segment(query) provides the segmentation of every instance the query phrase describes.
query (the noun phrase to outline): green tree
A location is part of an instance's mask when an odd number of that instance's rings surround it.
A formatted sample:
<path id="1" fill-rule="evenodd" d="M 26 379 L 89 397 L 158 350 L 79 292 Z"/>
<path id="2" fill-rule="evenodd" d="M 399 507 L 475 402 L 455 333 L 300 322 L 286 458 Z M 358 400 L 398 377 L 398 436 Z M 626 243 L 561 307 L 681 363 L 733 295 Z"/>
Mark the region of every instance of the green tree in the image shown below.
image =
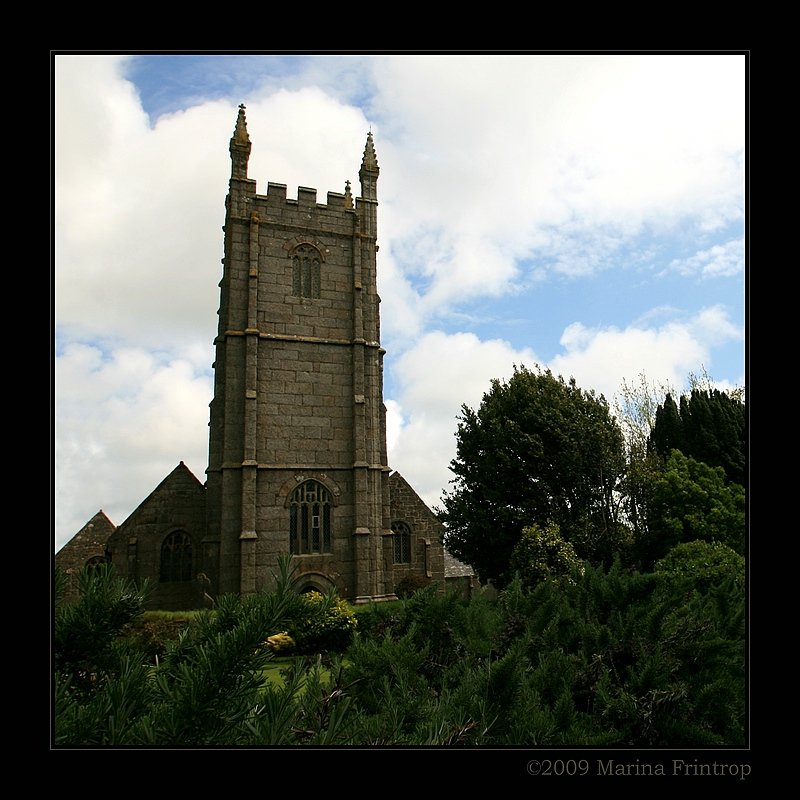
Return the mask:
<path id="1" fill-rule="evenodd" d="M 615 399 L 615 414 L 622 430 L 625 442 L 626 465 L 620 488 L 621 498 L 625 521 L 634 540 L 640 538 L 646 531 L 647 520 L 646 513 L 653 482 L 663 470 L 664 459 L 648 445 L 650 440 L 657 416 L 662 412 L 667 396 L 674 407 L 671 397 L 673 390 L 666 384 L 657 385 L 648 380 L 644 373 L 640 373 L 637 383 L 630 383 L 623 379 L 620 391 Z"/>
<path id="2" fill-rule="evenodd" d="M 524 584 L 531 587 L 540 582 L 548 580 L 558 582 L 569 580 L 574 571 L 580 567 L 580 562 L 571 543 L 563 539 L 557 525 L 551 524 L 544 527 L 535 524 L 524 529 L 520 538 L 512 552 L 510 563 L 511 570 L 519 575 Z"/>
<path id="3" fill-rule="evenodd" d="M 626 468 L 621 485 L 621 495 L 625 521 L 629 527 L 635 545 L 624 553 L 626 560 L 636 560 L 665 533 L 660 521 L 664 516 L 669 493 L 664 484 L 665 465 L 673 449 L 697 461 L 724 470 L 727 481 L 744 485 L 746 478 L 746 442 L 744 388 L 738 388 L 723 392 L 714 388 L 711 378 L 704 372 L 701 376 L 690 374 L 687 380 L 687 389 L 681 394 L 667 384 L 657 385 L 650 383 L 642 374 L 637 384 L 623 383 L 621 392 L 616 399 L 616 413 L 625 436 Z M 656 549 L 661 556 L 667 543 L 661 542 Z M 685 500 L 675 496 L 679 509 L 685 505 Z M 644 560 L 651 567 L 653 553 Z M 659 530 L 649 530 L 652 522 Z M 657 486 L 659 497 L 654 496 Z"/>
<path id="4" fill-rule="evenodd" d="M 722 467 L 728 480 L 742 485 L 746 484 L 746 406 L 738 392 L 729 393 L 714 389 L 693 388 L 689 394 L 681 396 L 678 408 L 669 393 L 657 413 L 649 442 L 649 448 L 666 458 L 673 449 L 678 449 L 685 455 L 714 467 Z"/>
<path id="5" fill-rule="evenodd" d="M 727 483 L 722 467 L 715 468 L 687 456 L 673 449 L 666 463 L 664 471 L 654 481 L 649 505 L 647 530 L 636 542 L 635 549 L 642 567 L 649 570 L 658 559 L 662 558 L 679 543 L 697 540 L 722 542 L 740 555 L 745 551 L 745 490 L 740 484 Z"/>
<path id="6" fill-rule="evenodd" d="M 580 558 L 598 561 L 610 557 L 620 537 L 618 485 L 624 466 L 623 436 L 602 395 L 581 390 L 572 377 L 568 382 L 548 371 L 515 368 L 510 381 L 493 380 L 477 411 L 463 405 L 457 429 L 457 454 L 450 466 L 454 476 L 454 490 L 445 493 L 439 514 L 447 529 L 446 540 L 451 552 L 477 569 L 483 580 L 490 579 L 502 585 L 509 577 L 509 560 L 525 526 L 557 524 L 564 538 L 572 543 Z"/>
<path id="7" fill-rule="evenodd" d="M 662 404 L 657 408 L 653 428 L 650 436 L 654 449 L 665 458 L 672 449 L 685 450 L 684 433 L 681 423 L 681 417 L 678 406 L 673 398 L 671 393 L 667 393 Z M 685 408 L 685 395 L 678 399 Z"/>

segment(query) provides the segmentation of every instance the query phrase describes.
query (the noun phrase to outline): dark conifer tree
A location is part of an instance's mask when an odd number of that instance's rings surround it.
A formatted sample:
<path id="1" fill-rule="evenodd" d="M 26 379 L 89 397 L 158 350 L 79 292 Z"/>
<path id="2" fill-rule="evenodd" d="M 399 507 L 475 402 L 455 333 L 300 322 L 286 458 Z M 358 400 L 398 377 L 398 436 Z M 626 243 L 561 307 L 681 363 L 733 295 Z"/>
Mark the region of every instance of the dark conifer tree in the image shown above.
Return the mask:
<path id="1" fill-rule="evenodd" d="M 685 445 L 682 437 L 681 418 L 676 404 L 671 394 L 667 393 L 663 403 L 657 408 L 655 420 L 648 447 L 649 452 L 655 450 L 659 455 L 666 457 L 672 449 L 683 450 Z"/>
<path id="2" fill-rule="evenodd" d="M 655 422 L 648 444 L 648 450 L 667 458 L 672 449 L 678 449 L 685 455 L 712 467 L 723 467 L 727 480 L 744 486 L 746 482 L 746 405 L 735 396 L 718 390 L 695 389 L 688 395 L 682 395 L 679 410 L 671 396 L 667 394 L 663 404 L 657 409 Z"/>

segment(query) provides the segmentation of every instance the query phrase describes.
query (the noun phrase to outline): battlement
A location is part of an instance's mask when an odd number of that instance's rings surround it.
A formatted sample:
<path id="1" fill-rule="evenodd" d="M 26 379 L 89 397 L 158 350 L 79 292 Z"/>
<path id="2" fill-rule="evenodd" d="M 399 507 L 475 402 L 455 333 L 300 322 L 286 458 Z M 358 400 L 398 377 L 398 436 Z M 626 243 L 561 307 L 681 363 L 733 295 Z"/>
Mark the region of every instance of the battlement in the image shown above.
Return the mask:
<path id="1" fill-rule="evenodd" d="M 269 182 L 267 186 L 267 195 L 256 195 L 257 198 L 264 198 L 272 202 L 279 202 L 294 206 L 322 206 L 327 205 L 337 210 L 344 209 L 353 209 L 352 197 L 347 193 L 327 191 L 326 204 L 317 203 L 317 189 L 302 186 L 298 187 L 298 195 L 296 199 L 287 197 L 287 184 Z M 349 184 L 347 190 L 349 193 Z"/>
<path id="2" fill-rule="evenodd" d="M 267 196 L 276 200 L 287 200 L 287 186 L 284 184 L 268 182 Z"/>
<path id="3" fill-rule="evenodd" d="M 298 198 L 297 200 L 299 205 L 316 205 L 317 189 L 299 186 L 298 189 Z"/>

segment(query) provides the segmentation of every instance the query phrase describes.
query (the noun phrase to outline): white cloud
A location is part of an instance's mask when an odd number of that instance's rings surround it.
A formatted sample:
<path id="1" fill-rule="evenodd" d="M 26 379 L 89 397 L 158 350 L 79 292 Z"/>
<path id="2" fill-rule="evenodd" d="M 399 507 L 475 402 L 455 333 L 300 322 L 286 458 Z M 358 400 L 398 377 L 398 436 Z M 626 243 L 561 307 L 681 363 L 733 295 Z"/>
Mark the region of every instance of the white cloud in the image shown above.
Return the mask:
<path id="1" fill-rule="evenodd" d="M 138 348 L 124 348 L 105 354 L 97 347 L 73 344 L 56 361 L 56 454 L 58 469 L 56 486 L 57 548 L 77 532 L 101 507 L 116 524 L 120 524 L 129 514 L 182 459 L 202 482 L 207 461 L 208 407 L 211 397 L 211 379 L 188 360 L 158 361 L 151 352 Z"/>
<path id="2" fill-rule="evenodd" d="M 56 280 L 58 324 L 75 335 L 129 338 L 141 345 L 162 346 L 177 339 L 185 346 L 200 336 L 210 345 L 214 338 L 223 242 L 224 202 L 231 167 L 226 153 L 236 118 L 235 103 L 212 101 L 164 116 L 150 129 L 132 86 L 122 78 L 122 62 L 106 57 L 66 58 L 57 68 L 57 95 L 64 110 L 58 117 Z M 317 175 L 323 182 L 317 198 L 325 203 L 327 190 L 343 192 L 347 178 L 356 179 L 368 127 L 362 115 L 312 88 L 292 93 L 281 91 L 248 106 L 248 123 L 255 142 L 249 172 L 258 179 L 258 190 L 265 193 L 268 180 L 287 181 L 289 196 L 294 198 L 298 185 L 308 185 L 308 175 Z M 98 122 L 88 100 L 96 93 L 108 99 L 99 120 L 105 135 L 93 134 Z M 97 150 L 87 154 L 86 140 L 97 143 Z M 289 117 L 294 124 L 274 124 Z M 70 106 L 77 95 L 78 108 Z"/>
<path id="3" fill-rule="evenodd" d="M 554 358 L 549 365 L 552 370 L 567 377 L 574 376 L 580 386 L 604 394 L 609 403 L 625 381 L 630 382 L 644 372 L 648 379 L 657 383 L 683 388 L 690 373 L 697 373 L 706 367 L 713 375 L 713 346 L 733 341 L 743 341 L 743 331 L 731 322 L 721 308 L 708 308 L 690 318 L 668 321 L 657 327 L 643 327 L 632 325 L 624 329 L 614 328 L 590 329 L 580 323 L 574 323 L 565 330 L 560 341 L 566 351 Z"/>
<path id="4" fill-rule="evenodd" d="M 402 431 L 405 422 L 400 404 L 395 401 L 387 398 L 384 403 L 386 408 L 386 426 L 387 450 L 391 452 L 395 449 Z"/>
<path id="5" fill-rule="evenodd" d="M 56 310 L 58 341 L 56 400 L 57 541 L 61 545 L 101 507 L 119 524 L 181 459 L 203 481 L 224 215 L 230 163 L 227 155 L 238 103 L 244 101 L 253 148 L 249 171 L 263 194 L 269 181 L 284 183 L 291 198 L 299 185 L 317 188 L 320 203 L 350 179 L 355 193 L 366 132 L 372 125 L 380 165 L 379 268 L 383 331 L 397 388 L 387 402 L 390 461 L 432 505 L 449 479 L 447 466 L 455 451 L 455 421 L 462 403 L 477 407 L 492 378 L 510 376 L 512 363 L 535 364 L 535 353 L 490 337 L 429 330 L 464 299 L 495 300 L 508 291 L 521 291 L 521 261 L 543 287 L 554 271 L 577 279 L 609 264 L 641 232 L 676 227 L 708 233 L 742 216 L 743 58 L 735 57 L 423 57 L 311 60 L 308 73 L 292 75 L 277 92 L 274 78 L 249 96 L 197 101 L 151 124 L 118 56 L 61 56 L 55 62 Z M 632 378 L 645 366 L 676 382 L 713 359 L 714 347 L 741 336 L 724 309 L 714 308 L 682 321 L 660 319 L 595 328 L 577 322 L 563 333 L 563 352 L 549 365 L 604 393 L 614 392 L 620 376 Z M 689 273 L 729 274 L 736 244 L 707 237 L 695 257 L 673 267 Z M 364 111 L 346 101 L 369 92 Z"/>
<path id="6" fill-rule="evenodd" d="M 742 239 L 735 239 L 698 252 L 686 259 L 675 259 L 669 264 L 669 269 L 677 271 L 683 275 L 698 275 L 703 278 L 726 277 L 741 275 L 744 268 L 744 244 Z"/>
<path id="7" fill-rule="evenodd" d="M 532 56 L 528 57 L 437 57 L 379 60 L 375 67 L 379 111 L 403 121 L 394 147 L 381 149 L 387 168 L 383 199 L 393 207 L 395 237 L 411 245 L 405 267 L 423 263 L 432 279 L 430 293 L 436 302 L 468 296 L 479 289 L 480 274 L 499 292 L 515 277 L 515 260 L 553 255 L 548 243 L 570 239 L 569 253 L 558 247 L 557 269 L 580 275 L 596 269 L 602 256 L 646 227 L 663 231 L 687 222 L 708 229 L 742 217 L 742 155 L 744 144 L 743 57 L 667 56 L 570 57 Z M 481 243 L 476 257 L 470 257 L 474 241 Z M 512 96 L 497 86 L 514 86 Z"/>
<path id="8" fill-rule="evenodd" d="M 537 356 L 530 350 L 517 350 L 502 340 L 482 341 L 472 333 L 445 334 L 439 330 L 424 335 L 389 367 L 393 373 L 398 395 L 391 400 L 395 426 L 400 422 L 400 431 L 395 427 L 394 444 L 389 450 L 389 465 L 403 474 L 427 503 L 434 506 L 439 503 L 442 490 L 450 481 L 449 464 L 455 454 L 457 420 L 463 405 L 478 407 L 493 378 L 510 378 L 514 365 L 534 366 Z"/>
<path id="9" fill-rule="evenodd" d="M 534 369 L 539 362 L 531 350 L 517 350 L 501 340 L 482 341 L 472 333 L 428 333 L 399 359 L 394 369 L 398 395 L 393 400 L 393 444 L 389 453 L 389 465 L 403 473 L 429 505 L 437 506 L 452 477 L 448 466 L 456 454 L 457 417 L 463 404 L 477 410 L 493 379 L 508 379 L 513 373 L 514 364 Z M 699 375 L 712 364 L 712 345 L 741 337 L 743 332 L 730 322 L 722 310 L 709 308 L 686 320 L 667 322 L 656 328 L 639 327 L 590 329 L 578 322 L 567 327 L 560 340 L 565 351 L 541 366 L 566 379 L 574 377 L 579 387 L 586 391 L 593 389 L 612 405 L 624 381 L 631 385 L 643 372 L 650 383 L 683 388 L 690 374 Z M 730 388 L 730 383 L 722 381 L 719 388 Z"/>

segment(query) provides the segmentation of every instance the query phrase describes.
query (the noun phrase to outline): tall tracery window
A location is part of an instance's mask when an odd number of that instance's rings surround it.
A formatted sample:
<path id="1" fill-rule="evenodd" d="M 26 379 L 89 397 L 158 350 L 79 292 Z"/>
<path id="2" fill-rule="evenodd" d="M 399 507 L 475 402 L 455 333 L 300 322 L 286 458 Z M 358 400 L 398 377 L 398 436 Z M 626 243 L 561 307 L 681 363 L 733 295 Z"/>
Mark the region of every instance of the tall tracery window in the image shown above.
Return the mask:
<path id="1" fill-rule="evenodd" d="M 298 297 L 313 298 L 320 298 L 320 253 L 313 247 L 309 245 L 301 245 L 296 248 L 292 257 L 293 275 L 293 295 Z"/>
<path id="2" fill-rule="evenodd" d="M 184 531 L 174 531 L 168 535 L 162 544 L 160 564 L 160 582 L 188 581 L 192 580 L 192 545 L 190 536 Z"/>
<path id="3" fill-rule="evenodd" d="M 407 524 L 402 522 L 396 522 L 392 524 L 394 551 L 394 563 L 401 564 L 410 563 L 411 559 L 411 535 L 410 530 Z"/>
<path id="4" fill-rule="evenodd" d="M 324 553 L 331 552 L 331 496 L 327 489 L 321 484 L 310 479 L 297 487 L 290 498 L 290 554 Z"/>

